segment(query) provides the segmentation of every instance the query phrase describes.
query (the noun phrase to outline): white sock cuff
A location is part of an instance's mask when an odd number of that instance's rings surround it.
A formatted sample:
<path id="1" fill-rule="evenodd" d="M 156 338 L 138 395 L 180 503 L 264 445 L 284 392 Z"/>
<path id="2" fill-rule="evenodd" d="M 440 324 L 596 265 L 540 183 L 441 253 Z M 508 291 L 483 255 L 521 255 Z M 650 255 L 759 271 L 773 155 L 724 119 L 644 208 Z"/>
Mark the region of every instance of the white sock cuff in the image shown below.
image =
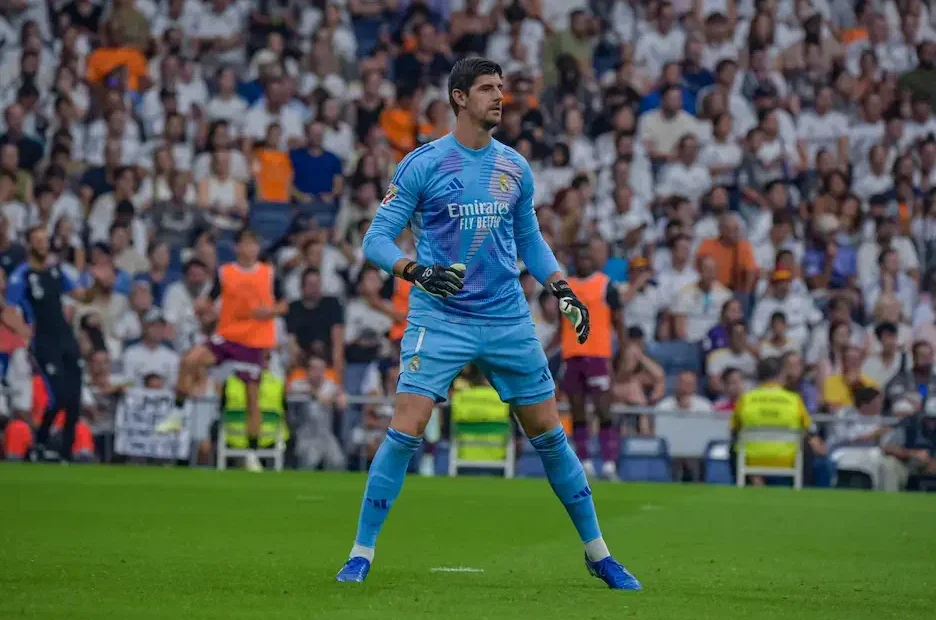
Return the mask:
<path id="1" fill-rule="evenodd" d="M 366 547 L 355 543 L 349 555 L 349 558 L 358 557 L 362 557 L 366 559 L 371 562 L 373 562 L 375 551 L 373 547 Z"/>
<path id="2" fill-rule="evenodd" d="M 602 536 L 585 543 L 585 551 L 588 558 L 591 562 L 596 562 L 610 556 L 610 552 Z"/>

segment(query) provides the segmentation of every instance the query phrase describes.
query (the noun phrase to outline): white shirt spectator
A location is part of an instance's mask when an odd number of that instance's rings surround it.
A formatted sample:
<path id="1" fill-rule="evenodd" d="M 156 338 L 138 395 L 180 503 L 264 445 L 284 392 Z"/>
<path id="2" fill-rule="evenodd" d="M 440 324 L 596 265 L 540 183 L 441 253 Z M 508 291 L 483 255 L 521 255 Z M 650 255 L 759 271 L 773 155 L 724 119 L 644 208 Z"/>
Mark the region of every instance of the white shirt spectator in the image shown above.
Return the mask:
<path id="1" fill-rule="evenodd" d="M 691 285 L 698 281 L 698 272 L 692 267 L 691 263 L 686 265 L 680 270 L 675 269 L 672 265 L 672 261 L 669 261 L 669 265 L 659 273 L 656 279 L 659 284 L 660 294 L 664 307 L 670 307 L 676 302 L 679 292 L 686 287 Z"/>
<path id="2" fill-rule="evenodd" d="M 657 185 L 657 197 L 684 196 L 697 205 L 700 198 L 712 188 L 712 180 L 707 167 L 698 162 L 690 166 L 678 161 L 664 165 L 660 174 L 660 178 Z"/>
<path id="3" fill-rule="evenodd" d="M 849 131 L 848 118 L 840 112 L 830 111 L 821 116 L 813 111 L 804 111 L 799 117 L 796 127 L 797 138 L 805 142 L 808 156 L 806 164 L 813 168 L 818 151 L 824 149 L 829 151 L 835 156 L 838 152 L 838 144 L 840 137 L 847 135 Z"/>
<path id="4" fill-rule="evenodd" d="M 702 414 L 713 413 L 714 409 L 712 403 L 705 397 L 698 395 L 691 395 L 688 400 L 688 405 L 684 407 L 680 406 L 676 396 L 668 396 L 661 400 L 655 407 L 656 411 L 667 412 L 675 412 L 698 413 Z"/>
<path id="5" fill-rule="evenodd" d="M 179 366 L 179 355 L 167 346 L 161 344 L 151 348 L 141 342 L 126 348 L 123 354 L 123 374 L 138 387 L 144 387 L 145 377 L 151 374 L 156 374 L 164 378 L 167 387 L 173 389 L 177 381 Z"/>
<path id="6" fill-rule="evenodd" d="M 863 287 L 876 281 L 879 277 L 880 271 L 878 262 L 881 249 L 880 245 L 875 241 L 866 241 L 860 245 L 857 256 L 858 278 L 859 285 Z M 919 269 L 919 261 L 915 247 L 910 239 L 900 236 L 895 236 L 891 242 L 891 246 L 897 251 L 900 262 L 900 267 L 903 272 Z"/>
<path id="7" fill-rule="evenodd" d="M 657 318 L 660 312 L 664 307 L 664 301 L 657 286 L 651 283 L 647 283 L 640 292 L 639 290 L 623 308 L 623 322 L 626 327 L 639 327 L 643 333 L 646 341 L 655 341 Z M 626 291 L 629 284 L 624 283 L 621 287 L 621 292 Z"/>
<path id="8" fill-rule="evenodd" d="M 710 169 L 714 167 L 733 167 L 734 171 L 722 173 L 711 178 L 711 183 L 720 185 L 733 186 L 736 181 L 736 171 L 741 165 L 743 154 L 741 147 L 735 141 L 718 142 L 713 140 L 706 143 L 702 148 L 698 157 L 698 163 Z"/>
<path id="9" fill-rule="evenodd" d="M 885 124 L 882 120 L 876 123 L 870 123 L 858 122 L 851 125 L 848 130 L 849 146 L 849 155 L 852 162 L 861 162 L 860 166 L 863 168 L 868 160 L 868 154 L 872 146 L 880 142 L 884 136 L 885 130 Z"/>
<path id="10" fill-rule="evenodd" d="M 819 323 L 822 319 L 822 314 L 815 306 L 811 298 L 807 296 L 796 294 L 791 291 L 782 300 L 770 295 L 766 296 L 759 300 L 755 308 L 751 323 L 751 334 L 758 338 L 764 338 L 767 334 L 771 316 L 777 312 L 781 312 L 785 315 L 788 327 L 786 334 L 789 339 L 801 345 L 805 344 L 809 336 L 810 327 Z"/>
<path id="11" fill-rule="evenodd" d="M 741 371 L 745 380 L 749 383 L 753 382 L 756 377 L 756 371 L 757 359 L 749 351 L 745 350 L 740 353 L 736 353 L 729 348 L 725 347 L 714 351 L 708 355 L 706 363 L 706 371 L 708 375 L 713 376 L 720 377 L 724 371 L 730 368 L 734 368 Z"/>
<path id="12" fill-rule="evenodd" d="M 698 124 L 694 117 L 684 111 L 680 110 L 670 119 L 665 118 L 661 109 L 656 109 L 642 115 L 639 119 L 637 133 L 639 140 L 643 143 L 650 143 L 653 149 L 665 153 L 672 153 L 680 139 L 687 134 L 698 135 Z"/>
<path id="13" fill-rule="evenodd" d="M 278 122 L 282 130 L 282 137 L 280 148 L 284 150 L 288 148 L 288 140 L 295 138 L 302 139 L 304 135 L 303 117 L 294 107 L 284 105 L 276 112 L 271 112 L 263 99 L 252 106 L 246 113 L 243 126 L 243 132 L 245 136 L 258 141 L 263 140 L 270 124 Z"/>
<path id="14" fill-rule="evenodd" d="M 641 35 L 636 44 L 634 54 L 634 61 L 635 65 L 645 68 L 651 77 L 658 78 L 662 71 L 663 67 L 666 63 L 681 60 L 683 54 L 686 38 L 684 33 L 674 26 L 668 33 L 662 34 L 656 29 L 649 30 Z"/>
<path id="15" fill-rule="evenodd" d="M 671 311 L 673 315 L 686 317 L 686 339 L 690 342 L 700 342 L 714 326 L 718 323 L 724 303 L 733 298 L 732 292 L 718 282 L 714 282 L 708 292 L 703 291 L 697 282 L 683 288 L 676 297 L 676 302 Z"/>

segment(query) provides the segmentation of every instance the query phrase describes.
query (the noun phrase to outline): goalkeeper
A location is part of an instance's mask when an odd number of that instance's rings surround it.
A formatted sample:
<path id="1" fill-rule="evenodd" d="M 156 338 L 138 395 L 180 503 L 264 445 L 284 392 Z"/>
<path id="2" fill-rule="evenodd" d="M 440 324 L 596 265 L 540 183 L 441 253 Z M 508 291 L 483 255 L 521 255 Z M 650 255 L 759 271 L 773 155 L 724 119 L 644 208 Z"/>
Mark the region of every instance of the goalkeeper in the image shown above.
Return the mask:
<path id="1" fill-rule="evenodd" d="M 400 491 L 407 467 L 420 444 L 434 405 L 444 400 L 450 384 L 464 366 L 473 362 L 483 371 L 504 402 L 512 404 L 525 431 L 542 460 L 550 484 L 567 511 L 583 543 L 587 570 L 614 589 L 637 590 L 641 585 L 610 554 L 600 531 L 591 492 L 583 469 L 560 424 L 551 375 L 518 279 L 517 256 L 521 257 L 531 273 L 557 297 L 564 315 L 573 323 L 579 343 L 589 338 L 589 312 L 562 278 L 557 261 L 540 234 L 533 206 L 533 176 L 526 160 L 515 151 L 491 138 L 490 132 L 500 122 L 503 93 L 502 73 L 499 65 L 478 57 L 457 62 L 449 78 L 449 98 L 456 115 L 455 131 L 410 153 L 400 164 L 363 243 L 366 257 L 388 272 L 413 282 L 407 327 L 401 343 L 401 370 L 391 426 L 371 465 L 358 522 L 357 535 L 348 560 L 337 576 L 338 581 L 364 581 L 370 569 L 379 532 Z M 412 228 L 416 241 L 417 261 L 408 260 L 394 242 L 406 225 Z"/>

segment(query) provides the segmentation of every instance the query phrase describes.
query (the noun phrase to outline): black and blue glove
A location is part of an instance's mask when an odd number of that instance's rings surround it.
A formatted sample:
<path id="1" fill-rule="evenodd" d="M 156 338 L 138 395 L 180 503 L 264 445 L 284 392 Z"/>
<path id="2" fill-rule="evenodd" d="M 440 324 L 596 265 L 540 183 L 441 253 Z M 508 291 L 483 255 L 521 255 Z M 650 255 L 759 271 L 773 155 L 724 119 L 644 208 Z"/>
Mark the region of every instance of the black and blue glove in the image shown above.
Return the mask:
<path id="1" fill-rule="evenodd" d="M 444 299 L 456 293 L 463 288 L 466 272 L 466 266 L 460 263 L 456 263 L 449 266 L 438 265 L 424 266 L 411 261 L 403 270 L 402 277 L 406 280 L 411 282 L 424 291 L 433 296 Z"/>
<path id="2" fill-rule="evenodd" d="M 559 300 L 559 307 L 560 311 L 572 324 L 575 330 L 579 344 L 583 344 L 588 339 L 590 328 L 590 319 L 588 309 L 577 297 L 565 280 L 561 280 L 549 285 L 550 292 Z"/>

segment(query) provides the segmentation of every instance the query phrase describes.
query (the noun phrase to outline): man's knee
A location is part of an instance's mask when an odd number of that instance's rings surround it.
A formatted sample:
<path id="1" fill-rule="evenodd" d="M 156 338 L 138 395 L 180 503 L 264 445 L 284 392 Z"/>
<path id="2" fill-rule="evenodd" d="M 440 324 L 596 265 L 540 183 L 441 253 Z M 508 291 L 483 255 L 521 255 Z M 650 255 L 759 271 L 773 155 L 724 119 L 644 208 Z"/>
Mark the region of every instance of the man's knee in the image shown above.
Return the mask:
<path id="1" fill-rule="evenodd" d="M 212 366 L 216 360 L 210 349 L 203 345 L 197 345 L 188 351 L 182 358 L 181 365 L 189 368 L 193 366 Z"/>
<path id="2" fill-rule="evenodd" d="M 518 417 L 526 435 L 531 438 L 542 434 L 558 426 L 560 423 L 556 401 L 554 395 L 540 402 L 533 404 L 518 405 L 516 409 Z"/>
<path id="3" fill-rule="evenodd" d="M 422 436 L 428 423 L 435 405 L 434 400 L 424 395 L 403 392 L 396 394 L 396 404 L 390 427 L 414 437 Z"/>

